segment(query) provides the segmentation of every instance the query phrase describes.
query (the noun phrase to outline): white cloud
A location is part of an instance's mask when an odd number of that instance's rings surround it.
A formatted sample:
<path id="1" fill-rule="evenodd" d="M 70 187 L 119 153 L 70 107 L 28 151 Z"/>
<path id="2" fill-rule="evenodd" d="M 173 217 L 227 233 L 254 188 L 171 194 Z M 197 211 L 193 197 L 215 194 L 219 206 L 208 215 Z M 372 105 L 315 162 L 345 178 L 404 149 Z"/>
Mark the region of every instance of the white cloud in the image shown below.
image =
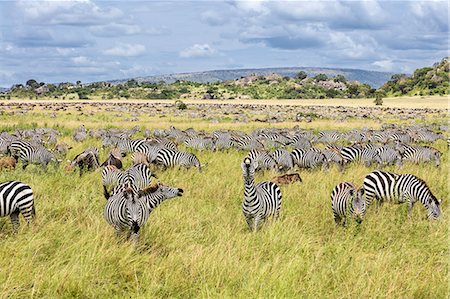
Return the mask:
<path id="1" fill-rule="evenodd" d="M 126 57 L 137 56 L 144 54 L 146 50 L 145 46 L 140 44 L 123 44 L 121 43 L 114 47 L 103 51 L 104 55 L 118 56 L 122 56 Z"/>
<path id="2" fill-rule="evenodd" d="M 89 0 L 59 1 L 33 1 L 19 0 L 16 5 L 21 11 L 27 22 L 57 25 L 89 26 L 97 24 L 108 23 L 113 20 L 124 17 L 121 10 L 113 7 L 111 8 L 101 8 Z"/>
<path id="3" fill-rule="evenodd" d="M 217 51 L 207 44 L 196 44 L 192 46 L 183 50 L 179 53 L 179 56 L 183 58 L 207 57 L 211 57 L 217 53 Z"/>
<path id="4" fill-rule="evenodd" d="M 387 71 L 391 71 L 394 69 L 395 65 L 393 61 L 391 60 L 385 59 L 387 60 L 379 60 L 372 63 L 372 65 L 380 69 L 380 70 Z"/>

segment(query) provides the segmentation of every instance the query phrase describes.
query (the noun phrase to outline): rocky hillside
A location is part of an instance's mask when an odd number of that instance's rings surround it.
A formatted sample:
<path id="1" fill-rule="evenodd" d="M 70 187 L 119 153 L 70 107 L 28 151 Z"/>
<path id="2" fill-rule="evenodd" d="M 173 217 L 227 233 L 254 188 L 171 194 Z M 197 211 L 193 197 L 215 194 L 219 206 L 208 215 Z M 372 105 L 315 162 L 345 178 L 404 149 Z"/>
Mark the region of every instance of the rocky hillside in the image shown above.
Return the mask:
<path id="1" fill-rule="evenodd" d="M 200 72 L 183 73 L 133 78 L 137 81 L 143 83 L 157 83 L 163 81 L 167 83 L 172 83 L 178 80 L 189 81 L 201 83 L 218 82 L 238 79 L 242 77 L 247 77 L 252 75 L 261 76 L 265 76 L 273 74 L 277 74 L 281 76 L 294 77 L 301 71 L 305 72 L 310 78 L 320 74 L 325 74 L 330 77 L 334 77 L 338 75 L 342 75 L 351 81 L 357 81 L 371 86 L 377 88 L 390 79 L 393 74 L 385 72 L 370 71 L 357 69 L 329 68 L 309 67 L 283 67 L 281 68 L 242 69 L 232 70 L 216 70 Z M 109 81 L 114 84 L 125 83 L 129 79 L 125 79 L 121 80 L 115 80 Z"/>
<path id="2" fill-rule="evenodd" d="M 432 95 L 437 94 L 442 95 L 449 94 L 449 80 L 450 72 L 449 74 L 450 65 L 448 57 L 444 57 L 441 61 L 436 63 L 431 67 L 418 68 L 410 77 L 404 74 L 396 74 L 392 76 L 390 80 L 380 87 L 380 90 L 384 91 L 388 95 L 396 96 L 407 95 Z"/>

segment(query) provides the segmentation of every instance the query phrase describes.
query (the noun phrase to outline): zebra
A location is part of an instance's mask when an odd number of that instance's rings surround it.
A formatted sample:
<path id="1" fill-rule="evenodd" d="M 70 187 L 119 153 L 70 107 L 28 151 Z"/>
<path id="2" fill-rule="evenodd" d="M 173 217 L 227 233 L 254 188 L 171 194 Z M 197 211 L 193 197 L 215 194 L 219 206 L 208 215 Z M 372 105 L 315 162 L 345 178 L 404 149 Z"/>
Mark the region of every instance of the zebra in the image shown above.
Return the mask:
<path id="1" fill-rule="evenodd" d="M 434 220 L 440 218 L 441 212 L 440 206 L 441 202 L 434 196 L 429 188 L 423 180 L 412 174 L 397 174 L 389 172 L 376 170 L 370 173 L 364 179 L 363 185 L 366 195 L 366 200 L 367 204 L 371 204 L 374 198 L 380 204 L 386 201 L 392 201 L 398 203 L 408 202 L 408 215 L 411 215 L 413 205 L 418 201 L 422 203 L 428 212 L 428 219 Z"/>
<path id="2" fill-rule="evenodd" d="M 197 137 L 189 137 L 191 138 L 187 138 L 184 142 L 185 146 L 191 148 L 201 150 L 206 150 L 213 149 L 214 143 L 213 145 L 213 141 L 211 138 Z"/>
<path id="3" fill-rule="evenodd" d="M 254 231 L 258 229 L 260 223 L 272 215 L 277 219 L 281 208 L 282 200 L 282 196 L 280 188 L 274 182 L 262 182 L 255 185 L 254 180 L 255 171 L 258 166 L 256 161 L 254 161 L 249 158 L 245 158 L 241 165 L 244 179 L 244 197 L 242 205 L 242 210 L 247 222 L 250 231 Z"/>
<path id="4" fill-rule="evenodd" d="M 114 142 L 116 144 L 114 144 L 120 151 L 123 157 L 124 156 L 128 153 L 131 153 L 136 151 L 140 151 L 139 148 L 143 145 L 145 141 L 141 139 L 132 140 L 128 139 L 119 139 Z"/>
<path id="5" fill-rule="evenodd" d="M 364 188 L 356 189 L 352 183 L 347 182 L 343 182 L 335 186 L 331 193 L 331 199 L 333 215 L 335 222 L 340 225 L 343 221 L 344 226 L 345 225 L 347 218 L 354 217 L 359 224 L 362 220 L 366 210 L 366 204 L 364 196 Z"/>
<path id="6" fill-rule="evenodd" d="M 422 161 L 425 162 L 430 162 L 434 161 L 436 167 L 439 167 L 440 164 L 441 152 L 436 149 L 432 147 L 426 146 L 415 146 L 403 145 L 404 149 L 403 158 L 405 160 L 413 161 L 412 162 L 417 164 Z"/>
<path id="7" fill-rule="evenodd" d="M 19 220 L 19 213 L 30 223 L 33 219 L 35 215 L 34 197 L 31 187 L 24 183 L 17 181 L 9 181 L 7 182 L 0 183 L 0 217 L 10 216 L 11 222 L 13 227 L 13 231 L 16 233 L 20 225 Z"/>
<path id="8" fill-rule="evenodd" d="M 149 217 L 150 212 L 144 200 L 138 194 L 131 184 L 128 184 L 125 189 L 112 195 L 108 200 L 104 210 L 104 218 L 109 224 L 115 228 L 118 236 L 120 236 L 123 231 L 128 231 L 129 235 L 127 236 L 133 241 L 137 241 L 140 228 L 145 225 Z"/>
<path id="9" fill-rule="evenodd" d="M 354 144 L 350 146 L 345 146 L 340 149 L 340 152 L 346 164 L 356 161 L 358 161 L 361 159 L 362 153 L 362 147 L 358 144 Z"/>
<path id="10" fill-rule="evenodd" d="M 329 163 L 331 162 L 335 163 L 338 167 L 339 171 L 344 171 L 345 161 L 340 152 L 340 150 L 331 148 L 326 148 L 321 150 L 321 151 L 326 158 Z"/>
<path id="11" fill-rule="evenodd" d="M 156 158 L 156 163 L 163 169 L 170 167 L 174 167 L 176 166 L 188 168 L 193 167 L 197 167 L 201 173 L 202 167 L 199 160 L 194 154 L 186 152 L 178 151 L 164 148 L 160 149 Z"/>
<path id="12" fill-rule="evenodd" d="M 28 141 L 20 140 L 14 140 L 9 147 L 9 151 L 13 157 L 17 160 L 21 159 L 23 163 L 22 168 L 25 170 L 29 163 L 34 164 L 38 164 L 42 165 L 45 169 L 50 161 L 54 162 L 59 164 L 60 160 L 58 160 L 54 154 L 44 147 L 39 145 L 34 145 Z"/>
<path id="13" fill-rule="evenodd" d="M 176 197 L 181 197 L 183 194 L 184 190 L 180 188 L 174 188 L 167 186 L 166 186 L 159 183 L 156 186 L 156 190 L 152 190 L 152 192 L 146 192 L 146 194 L 142 197 L 145 202 L 150 213 L 154 209 L 167 199 L 170 199 Z"/>
<path id="14" fill-rule="evenodd" d="M 285 149 L 279 149 L 272 153 L 272 156 L 274 160 L 278 166 L 278 170 L 281 171 L 286 171 L 293 170 L 294 168 L 294 161 L 291 153 Z"/>
<path id="15" fill-rule="evenodd" d="M 400 167 L 403 165 L 402 161 L 402 157 L 401 155 L 395 148 L 386 146 L 381 146 L 383 147 L 378 148 L 376 152 L 376 156 L 375 159 L 378 164 L 383 167 L 383 166 L 390 165 L 394 165 L 394 164 Z"/>
<path id="16" fill-rule="evenodd" d="M 300 168 L 305 168 L 309 169 L 314 168 L 320 166 L 325 170 L 329 168 L 328 160 L 325 156 L 319 149 L 312 148 L 307 150 L 298 149 L 294 149 L 292 152 L 293 159 L 295 164 Z"/>
<path id="17" fill-rule="evenodd" d="M 275 160 L 269 153 L 263 150 L 252 150 L 248 153 L 247 157 L 251 159 L 252 160 L 257 162 L 258 166 L 256 170 L 263 170 L 261 171 L 270 170 L 277 170 L 278 168 L 277 162 Z"/>
<path id="18" fill-rule="evenodd" d="M 104 195 L 107 200 L 114 194 L 124 191 L 129 185 L 137 193 L 147 192 L 146 191 L 149 187 L 151 183 L 153 178 L 156 178 L 156 175 L 151 172 L 147 165 L 143 164 L 136 164 L 131 167 L 125 171 L 122 172 L 112 165 L 108 165 L 102 169 L 102 182 L 104 191 Z"/>

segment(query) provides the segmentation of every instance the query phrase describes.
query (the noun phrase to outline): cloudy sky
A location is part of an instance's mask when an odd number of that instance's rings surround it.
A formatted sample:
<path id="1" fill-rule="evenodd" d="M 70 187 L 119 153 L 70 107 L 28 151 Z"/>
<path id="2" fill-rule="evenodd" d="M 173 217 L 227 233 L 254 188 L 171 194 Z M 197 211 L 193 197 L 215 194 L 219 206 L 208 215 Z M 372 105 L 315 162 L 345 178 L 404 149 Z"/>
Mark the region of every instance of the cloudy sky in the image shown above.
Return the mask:
<path id="1" fill-rule="evenodd" d="M 89 82 L 149 75 L 208 70 L 289 66 L 311 66 L 352 68 L 409 73 L 418 67 L 430 65 L 448 55 L 449 13 L 448 1 L 192 1 L 94 1 L 90 0 L 72 1 L 20 1 L 0 1 L 0 86 L 8 87 L 15 83 L 22 83 L 31 78 L 46 82 L 76 81 Z"/>

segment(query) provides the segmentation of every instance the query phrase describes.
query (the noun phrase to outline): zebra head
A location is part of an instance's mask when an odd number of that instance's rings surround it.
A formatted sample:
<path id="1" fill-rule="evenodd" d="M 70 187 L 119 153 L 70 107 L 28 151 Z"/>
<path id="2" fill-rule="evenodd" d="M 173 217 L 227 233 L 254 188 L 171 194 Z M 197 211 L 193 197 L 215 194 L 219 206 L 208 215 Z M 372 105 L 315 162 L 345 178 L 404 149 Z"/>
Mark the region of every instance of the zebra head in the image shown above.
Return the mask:
<path id="1" fill-rule="evenodd" d="M 352 201 L 353 215 L 359 224 L 362 220 L 366 210 L 365 193 L 365 191 L 363 187 L 360 188 L 356 190 L 351 189 L 350 191 L 350 195 L 352 199 Z"/>
<path id="2" fill-rule="evenodd" d="M 428 219 L 432 220 L 436 220 L 440 218 L 441 214 L 441 210 L 440 205 L 442 201 L 437 200 L 434 196 L 430 200 L 430 202 L 428 208 Z"/>
<path id="3" fill-rule="evenodd" d="M 141 211 L 140 206 L 138 202 L 137 193 L 134 189 L 130 183 L 128 183 L 128 185 L 124 191 L 123 194 L 126 200 L 126 202 L 127 214 L 130 227 L 132 231 L 132 233 L 137 234 L 140 228 L 139 223 L 140 218 L 141 220 Z"/>
<path id="4" fill-rule="evenodd" d="M 253 177 L 257 168 L 258 168 L 258 162 L 256 161 L 252 161 L 251 159 L 247 157 L 247 159 L 246 157 L 241 165 L 241 169 L 242 167 L 244 177 L 249 177 L 249 176 Z"/>
<path id="5" fill-rule="evenodd" d="M 184 190 L 180 188 L 175 188 L 163 185 L 158 183 L 158 191 L 160 192 L 168 199 L 179 196 L 181 197 L 183 194 Z"/>

